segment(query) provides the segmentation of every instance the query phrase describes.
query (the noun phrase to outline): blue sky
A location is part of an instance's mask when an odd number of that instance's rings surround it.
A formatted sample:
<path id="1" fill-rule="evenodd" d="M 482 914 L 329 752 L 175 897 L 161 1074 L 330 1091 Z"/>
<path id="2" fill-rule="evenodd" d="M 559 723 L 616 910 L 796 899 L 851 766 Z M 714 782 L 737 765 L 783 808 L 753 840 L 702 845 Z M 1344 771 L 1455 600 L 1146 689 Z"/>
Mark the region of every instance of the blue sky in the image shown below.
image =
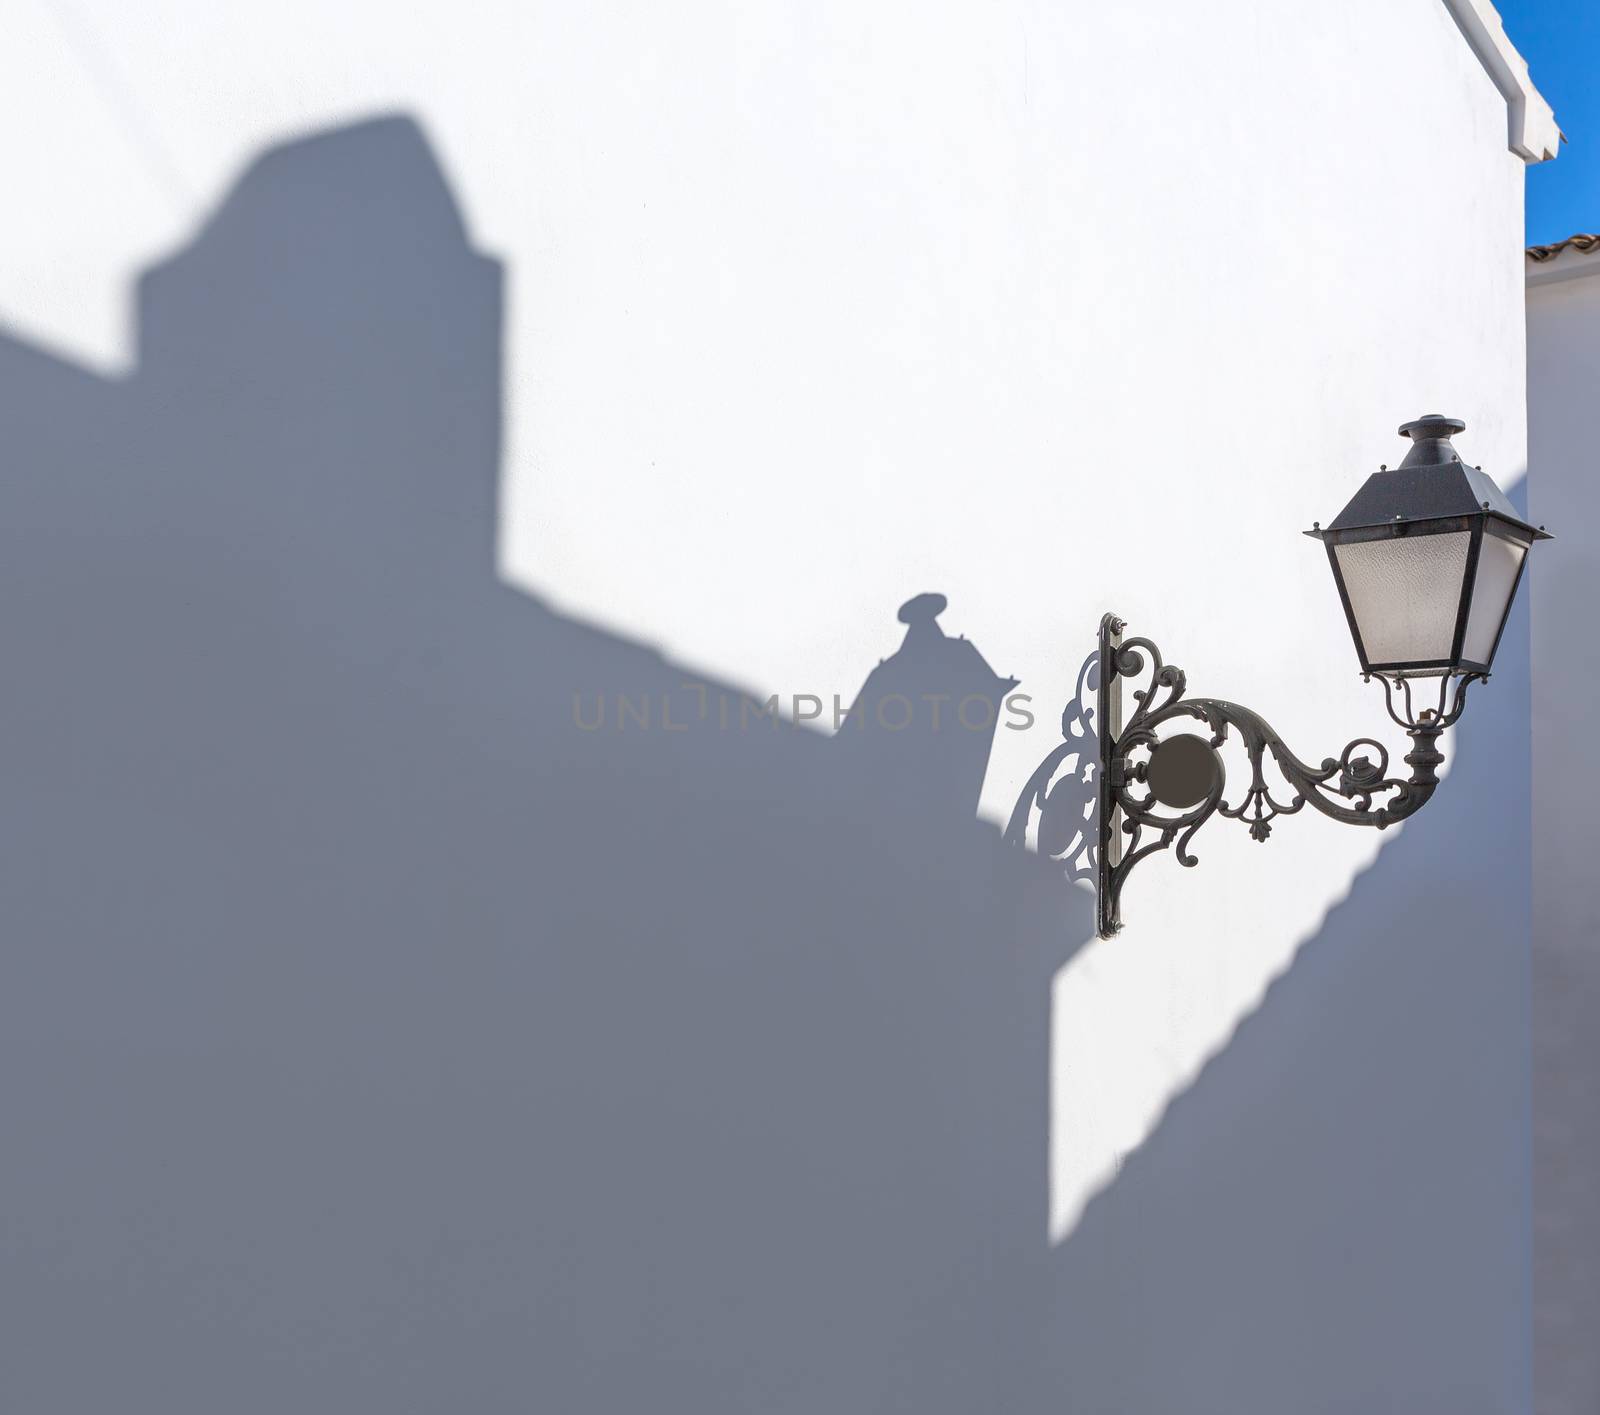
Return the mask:
<path id="1" fill-rule="evenodd" d="M 1549 243 L 1574 233 L 1600 231 L 1600 5 L 1593 0 L 1495 0 L 1508 35 L 1527 60 L 1536 85 L 1551 104 L 1567 140 L 1556 160 L 1528 168 L 1527 174 L 1527 236 L 1530 243 Z"/>

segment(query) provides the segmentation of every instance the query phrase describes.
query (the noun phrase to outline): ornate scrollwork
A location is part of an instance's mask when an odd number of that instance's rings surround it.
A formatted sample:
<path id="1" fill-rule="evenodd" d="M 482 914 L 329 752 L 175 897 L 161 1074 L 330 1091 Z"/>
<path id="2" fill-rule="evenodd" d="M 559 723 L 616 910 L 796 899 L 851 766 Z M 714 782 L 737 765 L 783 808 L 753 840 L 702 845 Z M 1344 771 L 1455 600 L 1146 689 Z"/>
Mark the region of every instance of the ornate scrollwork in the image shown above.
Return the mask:
<path id="1" fill-rule="evenodd" d="M 1100 900 L 1100 932 L 1106 937 L 1120 929 L 1120 896 L 1128 875 L 1141 859 L 1170 848 L 1185 867 L 1199 862 L 1189 847 L 1195 834 L 1214 814 L 1245 822 L 1253 840 L 1267 841 L 1276 818 L 1298 814 L 1306 805 L 1336 821 L 1382 829 L 1415 813 L 1433 796 L 1443 758 L 1437 740 L 1462 714 L 1468 685 L 1486 674 L 1463 674 L 1454 682 L 1441 676 L 1437 707 L 1414 710 L 1411 679 L 1380 674 L 1389 715 L 1411 738 L 1412 748 L 1403 759 L 1412 773 L 1405 779 L 1390 774 L 1390 751 L 1374 738 L 1357 738 L 1316 767 L 1297 757 L 1259 713 L 1223 699 L 1186 697 L 1186 674 L 1163 660 L 1159 648 L 1147 637 L 1122 640 L 1123 621 L 1107 614 L 1100 632 L 1098 845 L 1095 862 Z M 1149 778 L 1149 766 L 1164 738 L 1157 728 L 1186 717 L 1206 725 L 1216 766 L 1211 785 L 1177 807 L 1159 800 Z M 1006 835 L 1021 840 L 1030 809 L 1045 807 L 1050 778 L 1071 748 L 1070 743 L 1048 756 L 1022 793 Z M 1226 772 L 1219 750 L 1235 731 L 1250 767 L 1250 780 L 1235 805 L 1226 798 Z M 1120 710 L 1121 687 L 1143 680 L 1143 687 L 1132 688 L 1133 711 L 1123 723 Z M 1264 762 L 1270 756 L 1287 789 L 1269 786 Z"/>

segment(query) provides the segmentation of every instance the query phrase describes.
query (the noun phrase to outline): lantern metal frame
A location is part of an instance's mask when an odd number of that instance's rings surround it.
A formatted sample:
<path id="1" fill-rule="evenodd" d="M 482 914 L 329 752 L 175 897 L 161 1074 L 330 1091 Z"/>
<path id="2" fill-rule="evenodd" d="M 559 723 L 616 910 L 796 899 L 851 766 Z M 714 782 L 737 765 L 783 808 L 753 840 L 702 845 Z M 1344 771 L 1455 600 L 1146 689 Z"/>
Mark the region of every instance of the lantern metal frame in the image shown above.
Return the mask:
<path id="1" fill-rule="evenodd" d="M 1534 539 L 1548 538 L 1546 534 L 1487 515 L 1476 517 L 1456 517 L 1386 526 L 1357 528 L 1343 532 L 1310 531 L 1305 534 L 1324 541 L 1340 598 L 1364 674 L 1397 673 L 1420 676 L 1460 671 L 1488 673 L 1526 567 L 1526 554 L 1521 558 L 1486 660 L 1479 662 L 1462 657 L 1475 590 L 1481 549 L 1485 536 L 1492 536 L 1521 546 L 1525 552 Z M 1464 564 L 1462 592 L 1457 612 L 1449 658 L 1371 662 L 1336 551 L 1338 545 L 1390 539 L 1409 533 L 1438 534 L 1467 531 L 1471 533 Z"/>

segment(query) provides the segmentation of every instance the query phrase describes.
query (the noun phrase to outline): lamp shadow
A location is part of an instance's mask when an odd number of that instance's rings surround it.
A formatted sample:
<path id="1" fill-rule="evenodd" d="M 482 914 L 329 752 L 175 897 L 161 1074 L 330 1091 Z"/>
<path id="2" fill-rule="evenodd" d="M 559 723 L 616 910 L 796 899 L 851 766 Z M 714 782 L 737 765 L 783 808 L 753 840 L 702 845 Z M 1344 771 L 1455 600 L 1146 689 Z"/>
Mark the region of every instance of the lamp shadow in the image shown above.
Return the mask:
<path id="1" fill-rule="evenodd" d="M 286 144 L 252 163 L 191 243 L 139 281 L 137 368 L 109 382 L 13 340 L 0 340 L 0 392 L 7 430 L 0 613 L 7 648 L 4 942 L 0 946 L 0 1102 L 9 1140 L 0 1229 L 0 1318 L 8 1405 L 36 1412 L 139 1411 L 783 1411 L 1018 1408 L 1021 1336 L 1037 1314 L 1046 1253 L 1048 977 L 1093 931 L 1085 896 L 973 816 L 995 721 L 821 735 L 774 722 L 761 703 L 500 583 L 494 565 L 501 412 L 501 268 L 471 248 L 451 193 L 416 125 L 391 117 Z M 1000 703 L 1007 687 L 922 597 L 907 604 L 906 640 L 863 687 L 862 712 L 914 687 Z"/>
<path id="2" fill-rule="evenodd" d="M 1094 890 L 1097 879 L 1099 802 L 1097 701 L 1099 658 L 1097 649 L 1084 658 L 1076 675 L 1074 695 L 1063 710 L 1060 727 L 1062 741 L 1047 754 L 1026 783 L 1006 827 L 1005 840 L 1016 846 L 1029 848 L 1059 863 L 1066 878 Z"/>

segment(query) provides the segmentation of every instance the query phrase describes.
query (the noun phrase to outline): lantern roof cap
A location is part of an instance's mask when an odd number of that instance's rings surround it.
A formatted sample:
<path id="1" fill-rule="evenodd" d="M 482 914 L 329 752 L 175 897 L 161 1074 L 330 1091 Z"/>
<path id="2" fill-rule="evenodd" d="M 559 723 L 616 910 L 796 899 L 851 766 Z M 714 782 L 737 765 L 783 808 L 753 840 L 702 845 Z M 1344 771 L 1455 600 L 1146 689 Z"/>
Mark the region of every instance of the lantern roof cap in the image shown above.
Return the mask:
<path id="1" fill-rule="evenodd" d="M 1372 474 L 1324 531 L 1336 532 L 1406 523 L 1491 515 L 1524 530 L 1534 539 L 1549 538 L 1546 533 L 1528 523 L 1496 484 L 1483 470 L 1462 460 L 1451 439 L 1466 428 L 1462 420 L 1431 413 L 1401 425 L 1399 432 L 1414 443 L 1399 466 Z"/>

